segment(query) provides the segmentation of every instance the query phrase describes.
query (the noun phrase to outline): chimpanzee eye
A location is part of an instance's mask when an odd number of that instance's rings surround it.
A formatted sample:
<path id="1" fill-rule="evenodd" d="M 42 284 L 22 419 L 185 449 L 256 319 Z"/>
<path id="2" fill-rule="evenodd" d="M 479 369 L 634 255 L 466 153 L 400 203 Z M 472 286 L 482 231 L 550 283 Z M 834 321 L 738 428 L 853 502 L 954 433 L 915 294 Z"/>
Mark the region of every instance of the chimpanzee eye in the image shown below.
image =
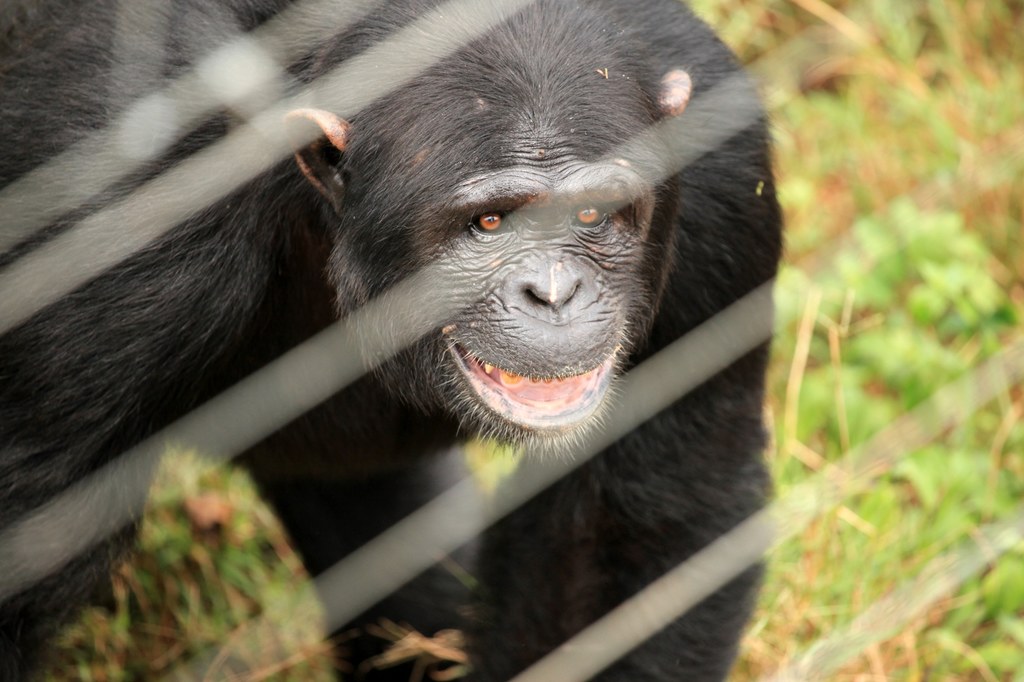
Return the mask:
<path id="1" fill-rule="evenodd" d="M 472 226 L 479 231 L 486 233 L 495 233 L 500 231 L 504 222 L 504 217 L 501 213 L 495 212 L 488 212 L 475 217 L 472 222 Z"/>
<path id="2" fill-rule="evenodd" d="M 575 214 L 575 222 L 581 225 L 588 226 L 596 225 L 602 223 L 607 218 L 607 214 L 596 208 L 591 206 L 586 206 L 578 209 Z"/>

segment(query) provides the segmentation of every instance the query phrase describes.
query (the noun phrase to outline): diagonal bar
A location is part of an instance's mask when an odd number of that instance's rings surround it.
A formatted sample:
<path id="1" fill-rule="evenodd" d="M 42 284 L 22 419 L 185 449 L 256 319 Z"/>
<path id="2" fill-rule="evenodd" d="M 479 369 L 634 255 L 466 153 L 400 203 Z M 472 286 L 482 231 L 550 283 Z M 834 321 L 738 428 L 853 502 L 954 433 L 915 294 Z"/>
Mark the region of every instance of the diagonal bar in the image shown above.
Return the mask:
<path id="1" fill-rule="evenodd" d="M 996 396 L 1024 380 L 1024 338 L 1019 340 L 963 377 L 942 388 L 929 399 L 847 455 L 842 464 L 831 467 L 751 517 L 571 639 L 516 678 L 512 682 L 538 682 L 545 681 L 574 682 L 586 680 L 607 667 L 755 563 L 769 547 L 799 532 L 819 514 L 856 490 L 862 489 L 904 454 L 924 444 Z"/>

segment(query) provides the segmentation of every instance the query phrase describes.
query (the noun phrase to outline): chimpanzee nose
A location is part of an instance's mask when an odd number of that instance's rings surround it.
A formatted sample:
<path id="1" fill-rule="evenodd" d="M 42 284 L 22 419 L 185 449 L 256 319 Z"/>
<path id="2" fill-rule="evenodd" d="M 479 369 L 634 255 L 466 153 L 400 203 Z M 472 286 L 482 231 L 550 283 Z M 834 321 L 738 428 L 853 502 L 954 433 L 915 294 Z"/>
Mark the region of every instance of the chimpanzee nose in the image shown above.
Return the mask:
<path id="1" fill-rule="evenodd" d="M 561 314 L 568 311 L 572 303 L 578 303 L 579 293 L 583 284 L 582 274 L 578 267 L 563 261 L 547 262 L 544 267 L 528 270 L 518 283 L 521 304 L 526 312 L 534 314 Z"/>

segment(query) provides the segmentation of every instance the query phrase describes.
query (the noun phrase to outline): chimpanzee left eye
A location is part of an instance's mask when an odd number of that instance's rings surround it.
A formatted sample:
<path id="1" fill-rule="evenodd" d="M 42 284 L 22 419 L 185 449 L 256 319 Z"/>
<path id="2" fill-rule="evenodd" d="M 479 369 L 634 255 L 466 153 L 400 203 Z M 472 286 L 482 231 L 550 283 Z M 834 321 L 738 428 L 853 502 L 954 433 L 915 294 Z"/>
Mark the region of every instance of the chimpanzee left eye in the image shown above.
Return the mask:
<path id="1" fill-rule="evenodd" d="M 577 209 L 574 218 L 576 223 L 585 226 L 592 226 L 597 225 L 603 222 L 607 219 L 607 213 L 593 206 L 585 206 Z"/>
<path id="2" fill-rule="evenodd" d="M 506 230 L 505 217 L 502 213 L 496 212 L 488 212 L 477 216 L 471 222 L 472 228 L 481 233 L 488 234 L 500 233 Z"/>

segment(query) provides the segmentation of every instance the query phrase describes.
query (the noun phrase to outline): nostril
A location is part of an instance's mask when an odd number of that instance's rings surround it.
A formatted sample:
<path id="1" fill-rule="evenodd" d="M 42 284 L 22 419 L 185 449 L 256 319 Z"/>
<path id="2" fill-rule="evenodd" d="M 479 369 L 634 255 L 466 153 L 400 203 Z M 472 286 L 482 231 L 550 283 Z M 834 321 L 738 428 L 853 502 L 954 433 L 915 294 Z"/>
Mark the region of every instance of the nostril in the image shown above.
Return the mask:
<path id="1" fill-rule="evenodd" d="M 526 285 L 524 288 L 524 297 L 531 303 L 537 305 L 545 306 L 549 305 L 548 296 L 541 293 L 532 285 Z"/>
<path id="2" fill-rule="evenodd" d="M 579 290 L 582 282 L 578 279 L 568 282 L 552 279 L 548 286 L 542 286 L 536 283 L 525 284 L 522 291 L 525 298 L 531 305 L 558 310 L 574 298 Z"/>

